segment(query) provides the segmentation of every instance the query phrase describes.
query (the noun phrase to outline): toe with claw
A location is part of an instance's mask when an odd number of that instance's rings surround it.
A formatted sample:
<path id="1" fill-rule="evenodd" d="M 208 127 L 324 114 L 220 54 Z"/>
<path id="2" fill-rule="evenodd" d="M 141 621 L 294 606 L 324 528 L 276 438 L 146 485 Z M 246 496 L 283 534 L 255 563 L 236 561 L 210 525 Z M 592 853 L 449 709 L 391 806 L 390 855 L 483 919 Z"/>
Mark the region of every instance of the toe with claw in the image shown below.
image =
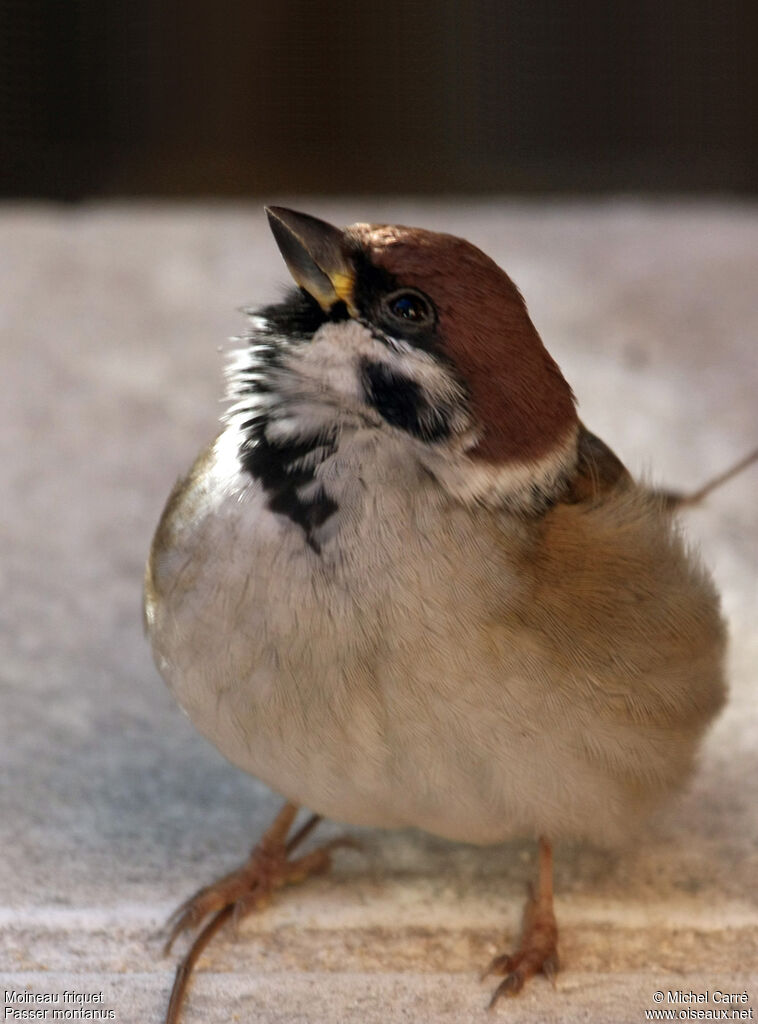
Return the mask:
<path id="1" fill-rule="evenodd" d="M 522 931 L 519 947 L 514 953 L 495 956 L 482 975 L 483 979 L 493 974 L 505 976 L 492 995 L 488 1008 L 492 1010 L 502 996 L 517 995 L 531 977 L 540 972 L 554 983 L 559 966 L 557 947 L 558 930 L 553 908 L 552 849 L 548 840 L 543 837 L 539 841 L 539 881 L 537 891 L 531 889 L 524 911 Z"/>
<path id="2" fill-rule="evenodd" d="M 288 839 L 298 808 L 291 804 L 286 804 L 243 866 L 200 890 L 177 909 L 168 922 L 169 935 L 164 947 L 164 954 L 168 953 L 176 939 L 184 932 L 202 926 L 178 967 L 164 1024 L 177 1024 L 192 971 L 200 955 L 213 936 L 229 921 L 237 921 L 247 914 L 264 906 L 275 891 L 289 884 L 295 884 L 314 874 L 322 873 L 330 867 L 331 853 L 337 846 L 356 846 L 354 842 L 346 838 L 336 839 L 301 857 L 291 859 L 292 854 L 321 819 L 314 814 Z"/>

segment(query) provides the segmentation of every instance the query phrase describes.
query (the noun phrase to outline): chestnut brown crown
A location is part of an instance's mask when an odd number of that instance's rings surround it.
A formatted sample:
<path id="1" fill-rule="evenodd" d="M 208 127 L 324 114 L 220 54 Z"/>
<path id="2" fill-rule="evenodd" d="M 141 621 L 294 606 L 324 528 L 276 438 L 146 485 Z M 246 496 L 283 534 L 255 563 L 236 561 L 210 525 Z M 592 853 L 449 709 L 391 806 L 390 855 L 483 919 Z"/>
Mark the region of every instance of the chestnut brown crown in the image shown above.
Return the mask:
<path id="1" fill-rule="evenodd" d="M 541 457 L 553 448 L 578 423 L 573 396 L 558 367 L 545 348 L 529 316 L 523 298 L 514 283 L 496 263 L 469 242 L 450 235 L 397 226 L 354 225 L 346 232 L 366 254 L 370 264 L 387 272 L 401 285 L 417 289 L 430 299 L 437 313 L 436 342 L 441 353 L 451 362 L 468 390 L 472 414 L 483 433 L 472 455 L 487 461 L 498 462 Z"/>

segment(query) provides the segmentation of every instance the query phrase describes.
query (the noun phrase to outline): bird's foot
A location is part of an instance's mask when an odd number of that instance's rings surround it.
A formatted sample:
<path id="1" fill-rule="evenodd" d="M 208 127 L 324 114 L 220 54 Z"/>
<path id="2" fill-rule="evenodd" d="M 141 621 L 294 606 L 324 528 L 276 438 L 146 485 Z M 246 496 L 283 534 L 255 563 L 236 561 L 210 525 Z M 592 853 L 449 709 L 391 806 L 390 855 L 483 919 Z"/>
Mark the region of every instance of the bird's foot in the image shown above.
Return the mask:
<path id="1" fill-rule="evenodd" d="M 316 850 L 294 859 L 290 856 L 321 819 L 315 814 L 288 839 L 298 808 L 287 803 L 252 852 L 248 861 L 239 868 L 198 891 L 177 909 L 168 922 L 169 935 L 164 947 L 164 955 L 169 953 L 174 942 L 181 933 L 203 925 L 178 967 L 166 1017 L 166 1024 L 176 1024 L 192 970 L 203 950 L 215 933 L 229 921 L 238 922 L 243 916 L 264 906 L 276 890 L 327 870 L 330 865 L 332 851 L 339 846 L 356 846 L 349 838 L 335 839 Z"/>
<path id="2" fill-rule="evenodd" d="M 518 949 L 513 954 L 504 954 L 494 957 L 482 975 L 482 980 L 492 974 L 504 975 L 503 979 L 494 991 L 488 1008 L 492 1009 L 501 997 L 517 995 L 531 977 L 540 972 L 553 982 L 560 966 L 557 949 L 558 930 L 553 907 L 552 870 L 552 850 L 547 839 L 540 839 L 540 865 L 539 884 L 536 893 L 531 886 L 524 912 L 521 938 Z"/>

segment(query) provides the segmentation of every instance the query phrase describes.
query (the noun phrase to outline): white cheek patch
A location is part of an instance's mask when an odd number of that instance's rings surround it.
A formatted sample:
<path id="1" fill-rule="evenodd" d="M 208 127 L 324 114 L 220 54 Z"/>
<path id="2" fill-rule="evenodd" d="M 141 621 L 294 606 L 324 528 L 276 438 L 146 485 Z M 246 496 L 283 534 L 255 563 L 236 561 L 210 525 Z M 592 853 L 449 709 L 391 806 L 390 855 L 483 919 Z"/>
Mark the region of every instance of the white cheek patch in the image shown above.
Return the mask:
<path id="1" fill-rule="evenodd" d="M 407 343 L 389 337 L 385 342 L 377 338 L 367 326 L 355 320 L 325 324 L 316 333 L 311 343 L 298 351 L 296 365 L 300 373 L 306 368 L 308 375 L 322 380 L 326 384 L 354 398 L 362 397 L 360 366 L 364 360 L 384 363 L 392 368 L 396 373 L 407 377 L 418 385 L 431 397 L 437 394 L 449 400 L 462 397 L 461 388 L 448 372 L 432 355 Z"/>
<path id="2" fill-rule="evenodd" d="M 313 444 L 334 443 L 341 447 L 353 430 L 378 430 L 388 441 L 391 437 L 401 442 L 408 462 L 425 464 L 437 454 L 449 472 L 437 474 L 443 483 L 449 479 L 449 491 L 467 493 L 471 490 L 471 474 L 454 466 L 471 443 L 474 432 L 467 408 L 464 389 L 448 367 L 424 350 L 378 336 L 369 326 L 354 320 L 324 323 L 309 341 L 290 343 L 283 339 L 264 338 L 233 354 L 229 370 L 231 399 L 235 400 L 225 417 L 231 429 L 224 434 L 224 450 L 219 469 L 228 490 L 239 480 L 240 446 L 245 440 L 253 453 L 255 435 L 281 451 L 310 440 Z M 322 451 L 315 474 L 324 480 L 332 452 Z M 374 380 L 383 388 L 380 396 L 373 392 Z M 490 489 L 486 480 L 475 491 Z M 370 375 L 371 369 L 387 371 L 383 378 L 381 372 Z M 407 411 L 402 402 L 410 401 Z"/>
<path id="3" fill-rule="evenodd" d="M 301 520 L 308 505 L 333 504 L 341 510 L 310 530 L 308 543 L 322 544 L 333 534 L 352 500 L 346 490 L 345 472 L 354 481 L 358 463 L 346 470 L 353 437 L 373 437 L 370 462 L 390 445 L 397 461 L 390 475 L 413 466 L 423 466 L 453 500 L 531 514 L 547 508 L 577 465 L 577 428 L 572 427 L 547 454 L 538 459 L 495 465 L 470 457 L 479 431 L 469 416 L 464 389 L 449 368 L 426 351 L 377 338 L 368 326 L 353 320 L 323 324 L 311 340 L 294 344 L 266 340 L 232 356 L 230 397 L 237 401 L 226 414 L 227 428 L 217 442 L 215 472 L 220 490 L 240 501 L 249 499 L 248 489 L 262 472 L 243 460 L 242 445 L 246 446 L 246 459 L 255 455 L 257 440 L 280 451 L 289 471 L 304 474 L 303 486 L 287 496 Z M 360 474 L 368 471 L 367 452 L 362 449 Z M 448 429 L 435 436 L 436 414 Z M 403 396 L 410 402 L 407 423 L 404 417 Z M 302 455 L 292 451 L 293 446 L 303 447 Z M 413 387 L 418 391 L 419 401 L 414 403 Z M 382 391 L 374 391 L 375 380 Z"/>
<path id="4" fill-rule="evenodd" d="M 302 391 L 306 386 L 310 396 L 325 398 L 330 393 L 342 396 L 353 402 L 363 401 L 363 393 L 360 377 L 360 361 L 362 353 L 375 350 L 377 343 L 365 327 L 353 320 L 324 324 L 317 332 L 309 344 L 300 347 L 286 358 L 286 365 L 292 368 L 296 377 L 291 380 L 291 386 Z"/>
<path id="5" fill-rule="evenodd" d="M 317 332 L 312 343 L 312 353 L 315 359 L 323 360 L 328 374 L 330 358 L 336 357 L 344 364 L 346 352 L 350 353 L 350 368 L 354 376 L 349 394 L 366 407 L 364 368 L 367 363 L 383 365 L 397 378 L 407 380 L 418 388 L 429 407 L 444 409 L 453 435 L 461 435 L 471 426 L 467 411 L 464 389 L 448 368 L 439 362 L 433 355 L 402 340 L 386 336 L 379 337 L 364 323 L 351 320 L 343 323 L 326 325 Z M 332 377 L 333 384 L 345 387 L 344 380 Z"/>

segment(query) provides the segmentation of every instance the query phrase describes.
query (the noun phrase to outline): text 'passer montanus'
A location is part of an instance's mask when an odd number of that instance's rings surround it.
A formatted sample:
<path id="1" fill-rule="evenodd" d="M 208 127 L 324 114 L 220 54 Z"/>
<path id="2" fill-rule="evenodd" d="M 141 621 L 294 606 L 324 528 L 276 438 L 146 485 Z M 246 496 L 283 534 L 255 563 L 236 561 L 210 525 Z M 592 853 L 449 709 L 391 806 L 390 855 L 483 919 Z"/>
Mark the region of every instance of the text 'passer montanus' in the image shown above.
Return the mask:
<path id="1" fill-rule="evenodd" d="M 489 966 L 505 976 L 492 998 L 518 991 L 532 974 L 557 970 L 551 840 L 570 836 L 614 845 L 637 831 L 641 817 L 688 778 L 702 733 L 723 704 L 725 631 L 714 586 L 674 529 L 669 500 L 636 484 L 611 450 L 580 423 L 570 387 L 542 344 L 516 287 L 497 265 L 467 241 L 419 229 L 358 224 L 343 231 L 305 214 L 275 207 L 267 211 L 275 239 L 298 287 L 285 300 L 254 312 L 246 347 L 234 355 L 224 429 L 172 492 L 154 538 L 146 578 L 146 619 L 158 668 L 197 728 L 232 762 L 278 791 L 288 802 L 243 867 L 196 894 L 176 913 L 170 942 L 184 929 L 203 926 L 177 973 L 167 1021 L 177 1020 L 190 971 L 210 936 L 230 917 L 255 908 L 272 890 L 328 866 L 330 848 L 293 856 L 320 815 L 357 825 L 419 828 L 453 840 L 490 845 L 518 835 L 539 837 L 539 880 L 526 909 L 520 947 Z M 291 831 L 300 805 L 315 813 L 298 831 Z"/>

